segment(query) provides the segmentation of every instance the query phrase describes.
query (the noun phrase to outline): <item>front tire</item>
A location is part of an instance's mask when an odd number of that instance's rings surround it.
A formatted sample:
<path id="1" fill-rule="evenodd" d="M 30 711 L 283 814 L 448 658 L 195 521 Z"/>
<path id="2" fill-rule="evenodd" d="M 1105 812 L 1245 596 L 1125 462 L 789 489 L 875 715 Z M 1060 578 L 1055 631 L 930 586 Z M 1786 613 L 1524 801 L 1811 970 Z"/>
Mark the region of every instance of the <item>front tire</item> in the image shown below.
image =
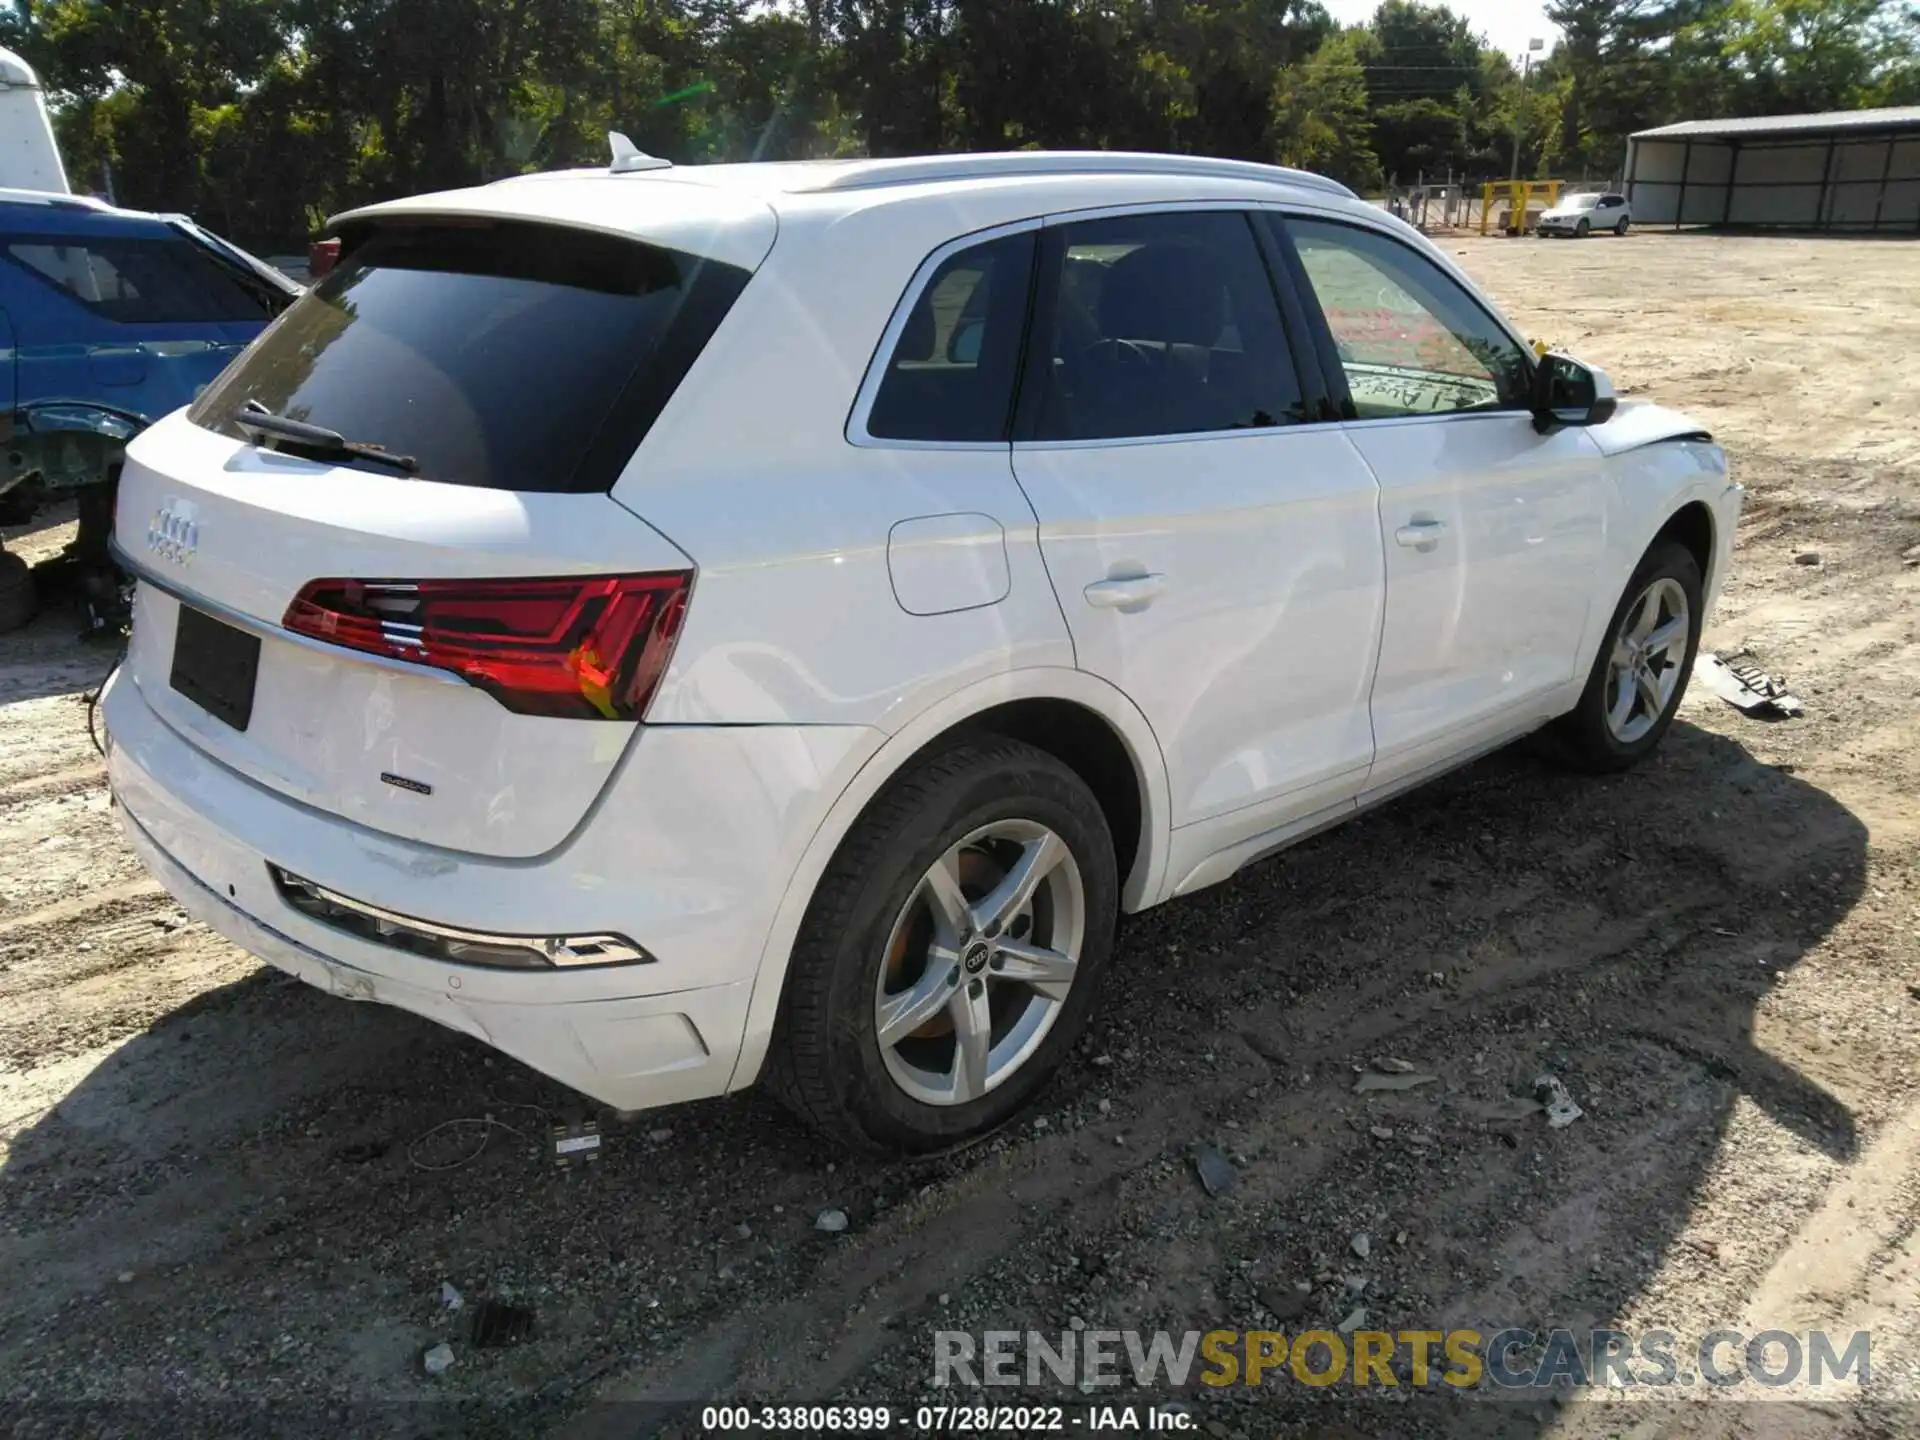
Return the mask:
<path id="1" fill-rule="evenodd" d="M 1580 769 L 1598 773 L 1623 771 L 1650 754 L 1666 733 L 1685 693 L 1698 647 L 1703 610 L 1703 584 L 1698 564 L 1690 551 L 1673 541 L 1661 541 L 1651 548 L 1635 571 L 1615 611 L 1586 686 L 1575 709 L 1555 723 L 1565 758 Z"/>
<path id="2" fill-rule="evenodd" d="M 1589 236 L 1591 229 L 1590 221 L 1583 217 L 1578 223 L 1576 229 L 1576 234 L 1577 238 L 1585 239 Z"/>
<path id="3" fill-rule="evenodd" d="M 857 1149 L 919 1153 L 949 1148 L 997 1129 L 1030 1104 L 1084 1031 L 1101 973 L 1111 955 L 1119 887 L 1113 841 L 1098 801 L 1077 774 L 1048 753 L 1014 740 L 982 735 L 933 753 L 896 778 L 857 822 L 820 881 L 794 949 L 769 1060 L 770 1087 L 800 1118 L 830 1138 Z"/>

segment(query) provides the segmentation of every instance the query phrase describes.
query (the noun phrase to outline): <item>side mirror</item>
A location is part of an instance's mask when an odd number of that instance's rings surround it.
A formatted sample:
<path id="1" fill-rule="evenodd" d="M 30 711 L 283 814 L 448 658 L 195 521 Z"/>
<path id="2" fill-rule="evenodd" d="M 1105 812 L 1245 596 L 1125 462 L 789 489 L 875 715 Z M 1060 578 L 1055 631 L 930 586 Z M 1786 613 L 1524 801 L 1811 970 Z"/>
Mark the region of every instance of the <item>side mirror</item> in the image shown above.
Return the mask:
<path id="1" fill-rule="evenodd" d="M 1557 352 L 1550 352 L 1541 357 L 1535 369 L 1532 402 L 1535 428 L 1542 434 L 1567 426 L 1592 426 L 1606 423 L 1618 410 L 1612 383 L 1604 371 Z"/>

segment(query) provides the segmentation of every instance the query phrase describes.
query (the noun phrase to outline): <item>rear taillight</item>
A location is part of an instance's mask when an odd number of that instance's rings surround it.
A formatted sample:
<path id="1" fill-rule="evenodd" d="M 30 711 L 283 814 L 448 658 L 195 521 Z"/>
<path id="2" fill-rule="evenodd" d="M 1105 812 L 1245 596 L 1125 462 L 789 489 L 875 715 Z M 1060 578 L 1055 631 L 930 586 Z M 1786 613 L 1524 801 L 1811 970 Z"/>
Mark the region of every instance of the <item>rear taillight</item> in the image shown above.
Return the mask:
<path id="1" fill-rule="evenodd" d="M 671 656 L 691 585 L 690 571 L 639 575 L 519 579 L 388 581 L 321 579 L 308 583 L 288 608 L 283 623 L 289 631 L 343 647 L 456 673 L 517 713 L 567 718 L 640 720 Z"/>

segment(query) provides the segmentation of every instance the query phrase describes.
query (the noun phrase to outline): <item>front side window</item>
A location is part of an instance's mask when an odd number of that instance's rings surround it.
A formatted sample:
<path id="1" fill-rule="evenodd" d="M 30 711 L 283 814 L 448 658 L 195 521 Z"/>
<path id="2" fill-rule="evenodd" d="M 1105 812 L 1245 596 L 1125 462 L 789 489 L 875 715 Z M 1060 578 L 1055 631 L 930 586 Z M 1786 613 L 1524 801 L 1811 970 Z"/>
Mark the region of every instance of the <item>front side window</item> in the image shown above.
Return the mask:
<path id="1" fill-rule="evenodd" d="M 1360 419 L 1521 408 L 1528 402 L 1532 359 L 1461 286 L 1419 252 L 1375 230 L 1290 216 L 1286 223 L 1330 329 L 1357 415 Z"/>
<path id="2" fill-rule="evenodd" d="M 895 345 L 868 418 L 867 432 L 872 438 L 955 443 L 1003 442 L 1007 435 L 1028 298 L 1035 238 L 1029 231 L 963 249 L 942 262 L 915 299 Z"/>
<path id="3" fill-rule="evenodd" d="M 585 492 L 608 490 L 750 278 L 745 269 L 627 238 L 536 224 L 502 222 L 477 225 L 420 223 L 376 229 L 215 381 L 188 414 L 193 423 L 239 438 L 259 439 L 237 423 L 245 406 L 335 432 L 352 446 L 408 457 L 421 479 L 512 491 Z"/>
<path id="4" fill-rule="evenodd" d="M 1272 284 L 1248 216 L 1229 210 L 1121 216 L 1066 225 L 1049 231 L 1045 253 L 1056 297 L 1048 333 L 1036 336 L 1027 379 L 1041 387 L 1033 438 L 1054 441 L 1170 436 L 1270 427 L 1306 419 L 1301 386 L 1287 347 Z"/>
<path id="5" fill-rule="evenodd" d="M 8 260 L 104 319 L 121 324 L 261 322 L 272 316 L 255 286 L 250 286 L 188 239 L 32 236 L 9 237 L 0 243 Z"/>

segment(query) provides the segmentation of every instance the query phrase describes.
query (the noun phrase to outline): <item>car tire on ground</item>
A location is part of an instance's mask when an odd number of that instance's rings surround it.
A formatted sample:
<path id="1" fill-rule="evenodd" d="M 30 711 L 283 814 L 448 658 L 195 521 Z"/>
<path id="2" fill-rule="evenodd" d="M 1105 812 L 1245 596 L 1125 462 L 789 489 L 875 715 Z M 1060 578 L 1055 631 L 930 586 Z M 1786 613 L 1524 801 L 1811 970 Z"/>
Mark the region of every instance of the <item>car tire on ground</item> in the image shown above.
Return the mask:
<path id="1" fill-rule="evenodd" d="M 20 628 L 32 620 L 38 609 L 37 593 L 31 569 L 20 557 L 10 552 L 0 551 L 0 634 Z"/>
<path id="2" fill-rule="evenodd" d="M 1590 222 L 1587 218 L 1583 218 L 1578 221 L 1576 229 L 1576 236 L 1583 239 L 1589 236 L 1591 228 Z"/>
<path id="3" fill-rule="evenodd" d="M 1628 234 L 1630 226 L 1630 216 L 1623 216 L 1617 223 L 1614 228 L 1614 233 L 1618 236 L 1623 237 Z"/>
<path id="4" fill-rule="evenodd" d="M 888 784 L 844 840 L 816 889 L 794 949 L 768 1063 L 769 1087 L 802 1119 L 829 1138 L 858 1149 L 919 1153 L 946 1149 L 992 1131 L 1023 1110 L 1082 1034 L 1113 944 L 1119 886 L 1113 841 L 1099 803 L 1076 773 L 1047 752 L 1007 738 L 979 735 L 925 756 Z"/>
<path id="5" fill-rule="evenodd" d="M 1621 771 L 1635 764 L 1656 747 L 1668 729 L 1686 690 L 1699 642 L 1703 601 L 1703 579 L 1693 554 L 1675 541 L 1657 542 L 1636 569 L 1612 617 L 1581 698 L 1574 709 L 1554 724 L 1552 735 L 1562 759 L 1594 774 Z"/>

